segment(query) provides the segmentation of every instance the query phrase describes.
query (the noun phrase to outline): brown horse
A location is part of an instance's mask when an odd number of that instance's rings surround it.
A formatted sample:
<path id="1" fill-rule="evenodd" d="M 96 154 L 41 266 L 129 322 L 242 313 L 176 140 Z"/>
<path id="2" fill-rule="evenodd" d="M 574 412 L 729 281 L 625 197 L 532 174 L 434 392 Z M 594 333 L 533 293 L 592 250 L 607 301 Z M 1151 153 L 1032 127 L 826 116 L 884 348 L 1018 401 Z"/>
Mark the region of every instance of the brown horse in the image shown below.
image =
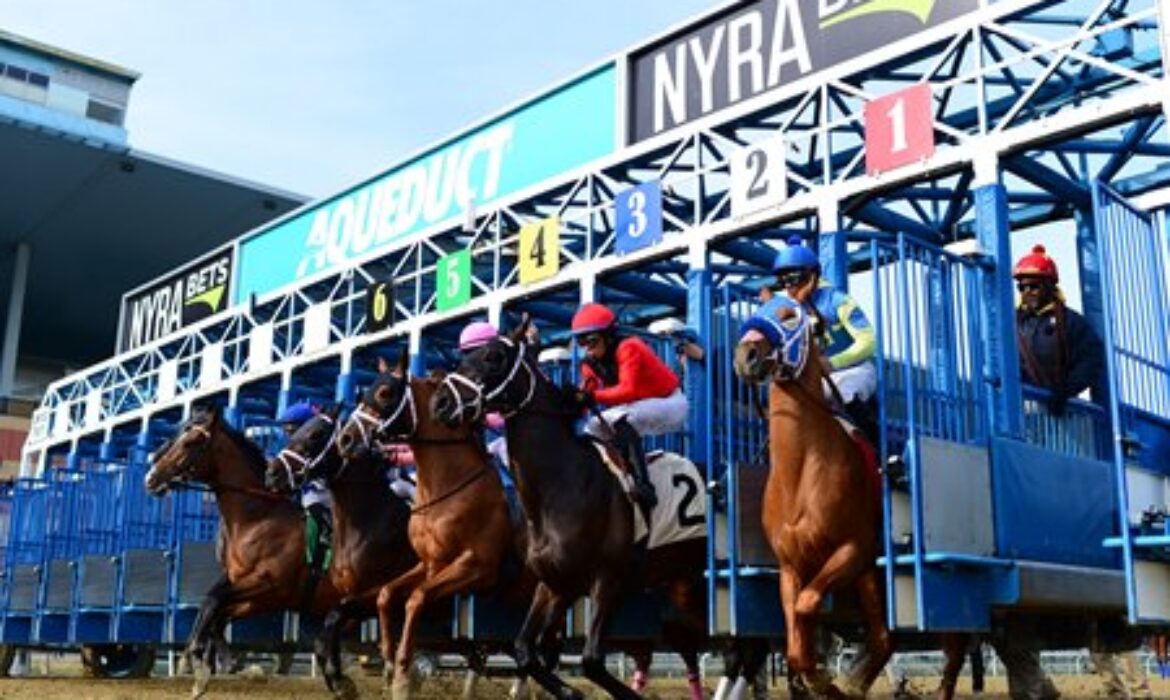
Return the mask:
<path id="1" fill-rule="evenodd" d="M 616 699 L 641 697 L 606 671 L 602 646 L 611 618 L 624 593 L 633 585 L 660 588 L 669 593 L 681 617 L 671 630 L 663 629 L 667 642 L 681 652 L 693 653 L 706 637 L 706 596 L 702 577 L 706 563 L 705 539 L 690 540 L 646 551 L 634 542 L 634 513 L 621 485 L 607 468 L 594 446 L 576 434 L 575 423 L 582 408 L 560 392 L 539 372 L 523 341 L 526 322 L 509 335 L 489 342 L 465 356 L 457 374 L 448 375 L 430 402 L 433 415 L 450 425 L 479 422 L 485 410 L 501 410 L 507 417 L 506 430 L 511 464 L 528 523 L 527 562 L 540 581 L 516 643 L 517 665 L 558 698 L 583 698 L 580 692 L 566 684 L 532 652 L 535 639 L 563 617 L 568 605 L 584 594 L 592 603 L 582 658 L 582 673 Z"/>
<path id="2" fill-rule="evenodd" d="M 324 626 L 316 641 L 315 649 L 327 687 L 338 697 L 355 697 L 357 692 L 353 682 L 342 671 L 340 652 L 341 633 L 347 626 L 373 615 L 376 590 L 413 567 L 418 562 L 406 534 L 410 508 L 390 492 L 380 460 L 372 456 L 343 463 L 333 439 L 338 432 L 338 408 L 312 416 L 289 438 L 288 445 L 267 464 L 266 485 L 272 490 L 283 493 L 297 492 L 305 479 L 322 478 L 333 497 L 333 558 L 330 568 L 331 583 L 342 597 L 339 605 L 326 616 Z"/>
<path id="3" fill-rule="evenodd" d="M 845 682 L 848 693 L 863 697 L 891 656 L 894 647 L 885 622 L 883 586 L 876 563 L 880 542 L 880 486 L 872 466 L 866 464 L 863 452 L 838 421 L 824 395 L 823 382 L 828 374 L 813 336 L 813 317 L 799 306 L 778 297 L 749 320 L 735 352 L 735 372 L 745 380 L 761 384 L 770 379 L 768 440 L 771 466 L 763 498 L 762 528 L 777 558 L 780 572 L 780 596 L 786 619 L 788 670 L 816 693 L 834 697 L 846 697 L 819 664 L 814 648 L 818 613 L 826 595 L 852 586 L 856 590 L 869 633 L 868 646 Z M 946 659 L 937 698 L 952 699 L 969 641 L 969 634 L 942 634 L 942 645 Z"/>
<path id="4" fill-rule="evenodd" d="M 430 397 L 440 385 L 438 378 L 407 378 L 405 353 L 394 369 L 381 362 L 380 375 L 351 416 L 335 442 L 343 459 L 360 459 L 372 450 L 374 440 L 409 443 L 417 464 L 417 503 L 409 522 L 409 539 L 419 558 L 417 565 L 381 587 L 377 602 L 381 633 L 381 648 L 388 682 L 393 677 L 392 693 L 395 700 L 413 695 L 410 672 L 419 616 L 427 605 L 455 594 L 493 590 L 500 581 L 502 567 L 510 554 L 519 562 L 519 543 L 511 522 L 503 488 L 483 444 L 480 433 L 471 426 L 449 427 L 432 419 L 428 406 Z M 405 615 L 397 648 L 393 637 L 395 603 L 405 601 Z M 514 591 L 517 601 L 530 595 L 535 582 L 520 580 Z"/>
<path id="5" fill-rule="evenodd" d="M 258 447 L 228 425 L 216 407 L 192 416 L 175 438 L 157 452 L 144 484 L 152 495 L 161 495 L 173 487 L 181 487 L 190 482 L 206 484 L 215 495 L 226 534 L 223 561 L 225 575 L 207 592 L 196 619 L 188 649 L 205 661 L 198 670 L 193 695 L 198 698 L 206 691 L 214 650 L 212 635 L 218 635 L 229 620 L 291 609 L 323 616 L 340 601 L 340 593 L 327 577 L 318 582 L 304 560 L 305 532 L 301 510 L 289 501 L 266 492 L 264 485 L 265 458 Z"/>
<path id="6" fill-rule="evenodd" d="M 789 672 L 800 677 L 814 692 L 832 697 L 846 697 L 819 663 L 814 648 L 818 614 L 825 596 L 850 586 L 856 589 L 869 633 L 867 653 L 860 658 L 849 679 L 849 690 L 864 695 L 891 655 L 894 647 L 885 622 L 881 579 L 876 565 L 879 543 L 879 498 L 861 452 L 837 421 L 823 395 L 822 381 L 826 374 L 813 336 L 813 317 L 799 306 L 771 303 L 745 325 L 745 331 L 735 351 L 735 372 L 742 378 L 759 384 L 770 379 L 768 432 L 771 467 L 764 492 L 762 520 L 764 533 L 778 560 L 781 601 L 785 617 Z"/>

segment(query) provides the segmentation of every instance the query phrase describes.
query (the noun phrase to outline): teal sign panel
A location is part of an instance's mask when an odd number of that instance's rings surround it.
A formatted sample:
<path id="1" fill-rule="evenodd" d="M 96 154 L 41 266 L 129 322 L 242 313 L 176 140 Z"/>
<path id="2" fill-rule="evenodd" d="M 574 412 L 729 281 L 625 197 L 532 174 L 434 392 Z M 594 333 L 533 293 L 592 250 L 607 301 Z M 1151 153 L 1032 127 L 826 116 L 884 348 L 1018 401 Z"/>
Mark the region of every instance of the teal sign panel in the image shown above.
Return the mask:
<path id="1" fill-rule="evenodd" d="M 609 64 L 519 107 L 466 134 L 457 137 L 380 176 L 298 214 L 242 242 L 235 302 L 245 301 L 251 294 L 262 295 L 317 272 L 336 269 L 372 252 L 388 249 L 395 243 L 435 224 L 462 216 L 470 200 L 480 209 L 499 199 L 613 152 L 616 147 L 616 79 L 613 64 Z"/>

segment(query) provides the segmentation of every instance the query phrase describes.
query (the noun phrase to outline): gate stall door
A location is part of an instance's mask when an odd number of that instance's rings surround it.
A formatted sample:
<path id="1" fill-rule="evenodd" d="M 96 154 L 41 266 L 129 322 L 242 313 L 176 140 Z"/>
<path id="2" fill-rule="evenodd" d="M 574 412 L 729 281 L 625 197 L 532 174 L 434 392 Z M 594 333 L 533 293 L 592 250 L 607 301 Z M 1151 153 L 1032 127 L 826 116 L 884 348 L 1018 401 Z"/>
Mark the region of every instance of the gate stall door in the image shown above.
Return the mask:
<path id="1" fill-rule="evenodd" d="M 1164 624 L 1170 621 L 1170 565 L 1165 558 L 1170 549 L 1166 517 L 1170 485 L 1170 383 L 1170 340 L 1168 336 L 1165 243 L 1153 216 L 1138 209 L 1100 182 L 1093 189 L 1104 323 L 1103 328 L 1110 388 L 1109 406 L 1113 440 L 1112 450 L 1119 506 L 1119 536 L 1107 541 L 1107 545 L 1120 548 L 1126 576 L 1127 604 L 1131 623 Z"/>

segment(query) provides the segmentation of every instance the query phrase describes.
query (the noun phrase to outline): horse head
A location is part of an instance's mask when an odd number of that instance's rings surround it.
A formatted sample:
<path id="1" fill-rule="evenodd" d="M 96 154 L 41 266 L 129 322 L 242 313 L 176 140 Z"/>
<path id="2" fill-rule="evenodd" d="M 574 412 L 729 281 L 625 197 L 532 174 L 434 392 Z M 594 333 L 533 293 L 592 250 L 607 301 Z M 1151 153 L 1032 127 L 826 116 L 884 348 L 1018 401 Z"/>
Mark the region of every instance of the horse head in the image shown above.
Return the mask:
<path id="1" fill-rule="evenodd" d="M 214 459 L 210 459 L 212 452 L 211 447 L 215 434 L 222 429 L 223 420 L 219 408 L 214 406 L 208 409 L 196 412 L 182 427 L 176 436 L 162 445 L 150 458 L 151 468 L 145 476 L 145 489 L 153 495 L 163 495 L 173 485 L 192 481 L 208 482 L 214 471 Z"/>
<path id="2" fill-rule="evenodd" d="M 324 461 L 332 445 L 337 429 L 340 406 L 316 414 L 299 427 L 290 437 L 287 444 L 275 458 L 269 460 L 265 474 L 265 486 L 271 491 L 279 493 L 291 493 L 297 491 Z"/>
<path id="3" fill-rule="evenodd" d="M 368 455 L 373 448 L 376 440 L 390 436 L 390 439 L 405 439 L 414 433 L 418 425 L 418 413 L 407 368 L 407 354 L 402 352 L 393 368 L 380 357 L 378 365 L 379 374 L 372 385 L 365 391 L 361 400 L 337 435 L 338 452 L 344 460 L 360 459 Z"/>
<path id="4" fill-rule="evenodd" d="M 432 395 L 429 407 L 435 417 L 450 426 L 475 422 L 491 411 L 500 411 L 507 415 L 523 409 L 532 399 L 536 390 L 538 373 L 532 366 L 524 339 L 529 324 L 527 320 L 507 335 L 501 335 L 465 355 L 457 371 L 443 378 L 441 387 Z"/>
<path id="5" fill-rule="evenodd" d="M 776 295 L 741 326 L 740 339 L 735 349 L 734 366 L 737 376 L 746 381 L 759 384 L 771 379 L 778 382 L 790 381 L 801 376 L 813 351 L 812 340 L 813 317 L 800 305 L 786 297 Z"/>

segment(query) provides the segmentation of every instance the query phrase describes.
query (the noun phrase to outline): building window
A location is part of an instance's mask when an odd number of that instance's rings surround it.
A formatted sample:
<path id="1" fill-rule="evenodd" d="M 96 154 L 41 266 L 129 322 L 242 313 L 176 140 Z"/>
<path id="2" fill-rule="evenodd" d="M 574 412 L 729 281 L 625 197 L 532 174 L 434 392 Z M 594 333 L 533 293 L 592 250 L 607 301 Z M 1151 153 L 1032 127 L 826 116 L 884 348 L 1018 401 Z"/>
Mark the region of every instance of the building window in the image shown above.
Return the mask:
<path id="1" fill-rule="evenodd" d="M 49 83 L 49 77 L 40 73 L 29 72 L 28 82 L 33 85 L 38 87 L 47 88 Z"/>
<path id="2" fill-rule="evenodd" d="M 118 126 L 120 127 L 123 113 L 119 108 L 90 99 L 87 106 L 86 117 Z"/>
<path id="3" fill-rule="evenodd" d="M 6 68 L 6 75 L 15 80 L 22 82 L 26 82 L 28 75 L 28 71 L 22 68 L 12 65 L 8 65 Z"/>

